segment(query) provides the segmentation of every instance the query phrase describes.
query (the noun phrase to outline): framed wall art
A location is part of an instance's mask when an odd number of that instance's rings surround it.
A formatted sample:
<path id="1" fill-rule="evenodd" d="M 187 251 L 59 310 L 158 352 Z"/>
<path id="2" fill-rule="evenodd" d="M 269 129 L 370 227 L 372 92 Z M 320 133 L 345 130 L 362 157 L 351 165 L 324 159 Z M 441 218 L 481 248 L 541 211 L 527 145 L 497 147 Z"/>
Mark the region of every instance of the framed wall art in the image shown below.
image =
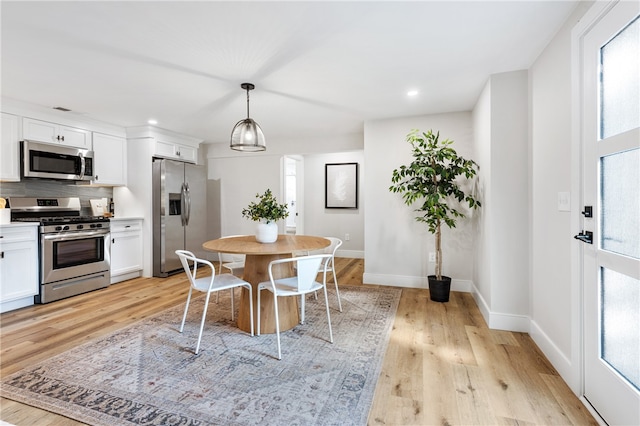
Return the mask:
<path id="1" fill-rule="evenodd" d="M 358 209 L 358 163 L 327 163 L 325 166 L 325 208 L 346 209 Z"/>

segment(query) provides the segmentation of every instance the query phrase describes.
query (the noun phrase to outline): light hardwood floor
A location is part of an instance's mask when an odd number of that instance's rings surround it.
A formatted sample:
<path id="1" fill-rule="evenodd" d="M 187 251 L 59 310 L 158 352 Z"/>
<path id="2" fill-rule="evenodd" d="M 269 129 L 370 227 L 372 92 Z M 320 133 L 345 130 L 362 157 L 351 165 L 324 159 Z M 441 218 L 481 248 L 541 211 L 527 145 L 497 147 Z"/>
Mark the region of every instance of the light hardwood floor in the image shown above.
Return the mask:
<path id="1" fill-rule="evenodd" d="M 450 301 L 446 304 L 430 302 L 427 290 L 403 289 L 399 306 L 368 421 L 370 425 L 596 425 L 595 420 L 559 376 L 527 334 L 489 330 L 470 294 L 453 292 Z M 164 279 L 137 279 L 113 285 L 105 289 L 49 304 L 25 308 L 0 315 L 0 375 L 4 376 L 92 339 L 109 333 L 172 306 L 185 303 L 188 286 L 184 273 Z M 19 426 L 80 425 L 72 420 L 5 399 L 0 399 L 0 419 Z M 336 260 L 339 285 L 362 285 L 363 260 L 341 258 Z"/>

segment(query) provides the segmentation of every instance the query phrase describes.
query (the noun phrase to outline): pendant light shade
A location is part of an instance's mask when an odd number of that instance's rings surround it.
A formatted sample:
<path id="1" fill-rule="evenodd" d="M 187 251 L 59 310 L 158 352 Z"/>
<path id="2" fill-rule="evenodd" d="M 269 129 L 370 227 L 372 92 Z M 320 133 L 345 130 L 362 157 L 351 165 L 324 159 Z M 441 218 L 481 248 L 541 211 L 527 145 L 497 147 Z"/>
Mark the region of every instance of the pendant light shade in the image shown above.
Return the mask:
<path id="1" fill-rule="evenodd" d="M 233 128 L 231 136 L 230 148 L 234 150 L 249 152 L 262 151 L 266 150 L 266 144 L 264 135 L 261 128 L 254 120 L 249 117 L 249 91 L 256 87 L 250 83 L 242 83 L 240 87 L 247 91 L 247 118 L 239 121 Z"/>

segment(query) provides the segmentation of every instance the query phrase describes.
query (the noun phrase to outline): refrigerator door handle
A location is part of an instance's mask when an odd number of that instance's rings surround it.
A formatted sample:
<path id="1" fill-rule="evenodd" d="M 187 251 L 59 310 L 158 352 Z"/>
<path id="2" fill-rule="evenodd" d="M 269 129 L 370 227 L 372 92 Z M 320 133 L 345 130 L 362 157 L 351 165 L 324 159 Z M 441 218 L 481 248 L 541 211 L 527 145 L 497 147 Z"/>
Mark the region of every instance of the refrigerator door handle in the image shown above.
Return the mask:
<path id="1" fill-rule="evenodd" d="M 184 225 L 187 226 L 189 225 L 191 206 L 190 190 L 189 187 L 188 182 L 183 185 L 184 200 L 185 208 L 184 213 L 185 211 L 184 218 Z"/>
<path id="2" fill-rule="evenodd" d="M 183 183 L 180 190 L 181 192 L 180 196 L 181 212 L 180 210 L 181 222 L 182 226 L 186 226 L 186 214 L 187 216 L 186 207 L 186 196 L 185 187 L 184 183 Z"/>

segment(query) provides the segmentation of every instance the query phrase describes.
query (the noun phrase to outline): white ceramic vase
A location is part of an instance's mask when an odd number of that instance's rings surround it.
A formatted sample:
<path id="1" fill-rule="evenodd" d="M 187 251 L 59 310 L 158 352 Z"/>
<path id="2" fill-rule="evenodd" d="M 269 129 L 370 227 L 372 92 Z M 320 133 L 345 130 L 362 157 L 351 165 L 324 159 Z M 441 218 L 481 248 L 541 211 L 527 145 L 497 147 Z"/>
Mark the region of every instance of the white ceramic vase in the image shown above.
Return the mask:
<path id="1" fill-rule="evenodd" d="M 271 222 L 267 223 L 265 222 L 261 222 L 257 225 L 256 234 L 256 240 L 261 243 L 272 243 L 277 241 L 278 235 L 278 228 L 276 222 Z"/>

